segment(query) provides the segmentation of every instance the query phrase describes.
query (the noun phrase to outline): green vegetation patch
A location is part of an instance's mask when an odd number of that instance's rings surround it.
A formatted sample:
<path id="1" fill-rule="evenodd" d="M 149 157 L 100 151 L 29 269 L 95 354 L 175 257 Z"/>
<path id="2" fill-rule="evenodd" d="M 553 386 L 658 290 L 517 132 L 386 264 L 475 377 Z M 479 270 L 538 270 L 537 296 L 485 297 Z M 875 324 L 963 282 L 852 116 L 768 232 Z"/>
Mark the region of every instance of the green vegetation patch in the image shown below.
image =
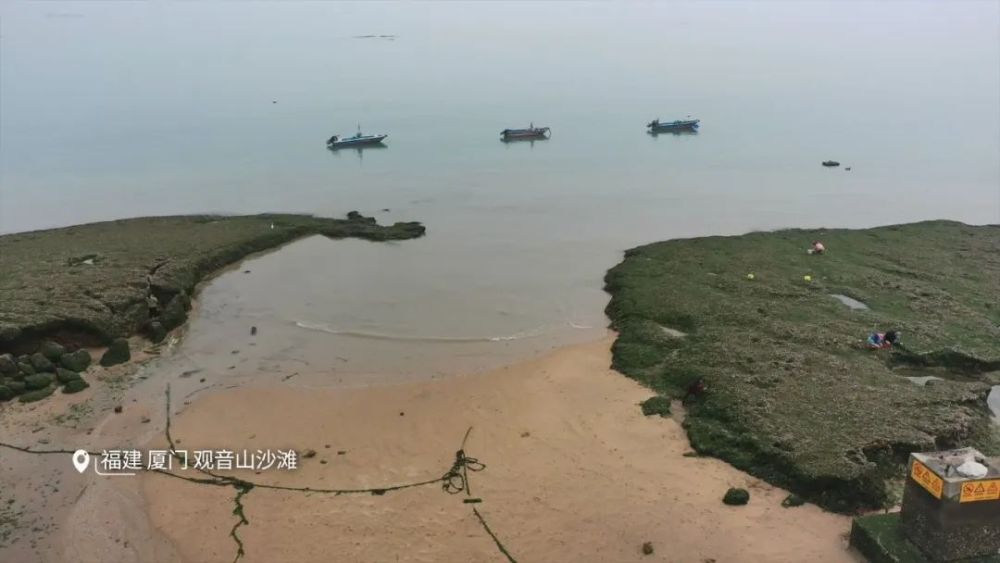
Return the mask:
<path id="1" fill-rule="evenodd" d="M 797 230 L 668 241 L 632 249 L 606 276 L 606 288 L 612 297 L 606 311 L 619 335 L 613 347 L 613 367 L 667 397 L 682 398 L 692 382 L 704 381 L 705 392 L 691 402 L 684 425 L 696 451 L 715 456 L 830 509 L 845 511 L 891 504 L 908 452 L 974 444 L 988 453 L 999 453 L 985 403 L 991 384 L 1000 384 L 1000 226 L 969 226 L 954 222 L 936 221 L 861 230 Z M 863 343 L 871 331 L 901 330 L 903 346 L 890 350 L 868 350 Z M 832 297 L 839 294 L 863 302 L 869 309 L 854 310 Z M 902 376 L 939 376 L 943 378 L 921 387 Z M 805 252 L 813 240 L 822 240 L 828 252 L 816 256 Z"/>

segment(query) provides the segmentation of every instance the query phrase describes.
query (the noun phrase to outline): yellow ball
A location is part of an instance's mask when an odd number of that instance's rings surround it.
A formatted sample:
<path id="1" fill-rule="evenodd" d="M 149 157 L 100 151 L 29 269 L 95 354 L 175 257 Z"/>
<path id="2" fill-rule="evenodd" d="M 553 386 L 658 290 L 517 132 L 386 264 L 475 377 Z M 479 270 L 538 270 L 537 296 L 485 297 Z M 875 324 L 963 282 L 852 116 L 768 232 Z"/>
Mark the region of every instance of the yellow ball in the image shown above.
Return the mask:
<path id="1" fill-rule="evenodd" d="M 748 273 L 746 277 L 747 277 L 748 280 L 752 280 L 755 279 L 755 275 L 752 273 Z"/>
<path id="2" fill-rule="evenodd" d="M 806 275 L 802 278 L 807 282 L 811 282 L 812 281 L 812 277 L 810 275 Z"/>

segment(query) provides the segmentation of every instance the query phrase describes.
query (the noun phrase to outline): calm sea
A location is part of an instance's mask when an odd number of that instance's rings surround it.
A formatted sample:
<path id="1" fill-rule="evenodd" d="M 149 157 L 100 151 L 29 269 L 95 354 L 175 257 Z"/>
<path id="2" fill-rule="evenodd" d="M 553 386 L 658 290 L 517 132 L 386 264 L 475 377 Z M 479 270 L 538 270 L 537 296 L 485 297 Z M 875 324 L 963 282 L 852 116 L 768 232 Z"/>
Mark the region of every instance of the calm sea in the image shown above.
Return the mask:
<path id="1" fill-rule="evenodd" d="M 4 4 L 0 15 L 0 233 L 139 215 L 184 213 L 290 211 L 336 216 L 355 209 L 385 221 L 421 220 L 429 227 L 426 239 L 396 244 L 305 240 L 220 277 L 203 295 L 201 313 L 184 347 L 206 363 L 251 324 L 261 326 L 259 345 L 239 359 L 263 371 L 292 357 L 332 371 L 430 373 L 477 369 L 569 342 L 595 338 L 605 327 L 602 276 L 627 247 L 662 239 L 794 226 L 861 227 L 934 218 L 1000 223 L 1000 5 L 996 2 L 745 2 L 699 3 L 129 3 L 51 2 Z M 359 124 L 366 132 L 390 134 L 386 149 L 330 153 L 323 144 L 332 133 L 352 134 Z M 698 135 L 646 135 L 646 121 L 691 116 L 703 120 Z M 553 128 L 548 142 L 502 144 L 497 133 L 532 122 Z M 820 167 L 825 159 L 836 159 L 852 169 Z"/>

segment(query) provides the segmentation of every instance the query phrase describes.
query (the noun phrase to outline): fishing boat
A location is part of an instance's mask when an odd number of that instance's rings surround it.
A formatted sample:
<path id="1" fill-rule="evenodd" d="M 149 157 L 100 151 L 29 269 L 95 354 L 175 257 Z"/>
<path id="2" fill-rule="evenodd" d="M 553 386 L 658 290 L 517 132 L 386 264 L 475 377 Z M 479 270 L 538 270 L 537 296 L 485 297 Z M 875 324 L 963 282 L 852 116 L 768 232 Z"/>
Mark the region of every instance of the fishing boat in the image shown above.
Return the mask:
<path id="1" fill-rule="evenodd" d="M 841 165 L 838 161 L 828 160 L 829 161 L 824 161 L 823 160 L 822 165 L 826 167 L 837 167 Z"/>
<path id="2" fill-rule="evenodd" d="M 658 119 L 655 119 L 647 124 L 647 128 L 652 132 L 688 131 L 696 130 L 699 126 L 700 120 L 696 119 L 690 120 L 675 120 L 671 122 L 662 122 Z"/>
<path id="3" fill-rule="evenodd" d="M 330 149 L 338 149 L 348 147 L 358 147 L 370 145 L 380 145 L 385 138 L 387 138 L 387 134 L 371 135 L 363 135 L 359 125 L 357 133 L 351 136 L 343 138 L 337 135 L 331 136 L 327 141 L 327 147 Z"/>
<path id="4" fill-rule="evenodd" d="M 504 129 L 501 133 L 501 140 L 505 141 L 520 140 L 548 139 L 550 135 L 550 127 L 534 127 L 532 122 L 527 129 Z"/>

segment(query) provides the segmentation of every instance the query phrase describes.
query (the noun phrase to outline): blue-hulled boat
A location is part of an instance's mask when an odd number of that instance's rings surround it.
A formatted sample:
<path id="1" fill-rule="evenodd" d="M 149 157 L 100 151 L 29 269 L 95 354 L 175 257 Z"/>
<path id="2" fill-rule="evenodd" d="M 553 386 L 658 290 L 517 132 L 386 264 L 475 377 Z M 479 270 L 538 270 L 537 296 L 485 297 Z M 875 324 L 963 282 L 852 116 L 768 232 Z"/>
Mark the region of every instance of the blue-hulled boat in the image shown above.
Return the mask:
<path id="1" fill-rule="evenodd" d="M 696 130 L 699 126 L 700 120 L 696 119 L 690 120 L 675 120 L 671 122 L 662 122 L 658 119 L 656 119 L 647 124 L 647 127 L 652 132 L 688 131 Z"/>
<path id="2" fill-rule="evenodd" d="M 522 140 L 547 139 L 550 135 L 550 127 L 541 127 L 535 128 L 532 122 L 527 129 L 504 129 L 501 133 L 501 140 L 505 141 Z"/>
<path id="3" fill-rule="evenodd" d="M 341 138 L 337 135 L 331 136 L 327 141 L 327 147 L 330 149 L 336 149 L 348 147 L 357 147 L 369 145 L 380 145 L 387 136 L 387 134 L 371 135 L 366 135 L 362 134 L 359 126 L 357 133 L 349 137 Z"/>

